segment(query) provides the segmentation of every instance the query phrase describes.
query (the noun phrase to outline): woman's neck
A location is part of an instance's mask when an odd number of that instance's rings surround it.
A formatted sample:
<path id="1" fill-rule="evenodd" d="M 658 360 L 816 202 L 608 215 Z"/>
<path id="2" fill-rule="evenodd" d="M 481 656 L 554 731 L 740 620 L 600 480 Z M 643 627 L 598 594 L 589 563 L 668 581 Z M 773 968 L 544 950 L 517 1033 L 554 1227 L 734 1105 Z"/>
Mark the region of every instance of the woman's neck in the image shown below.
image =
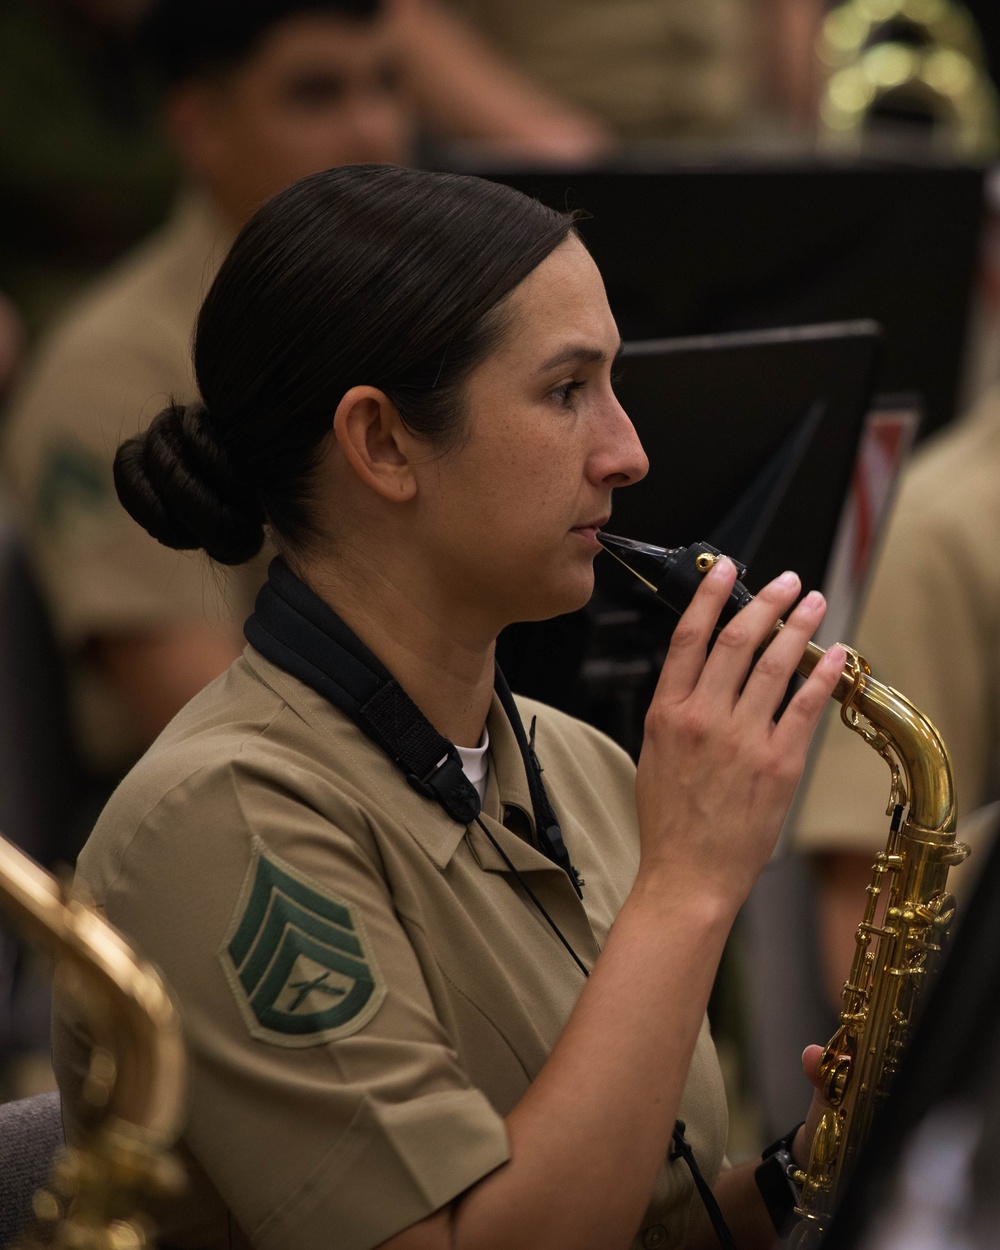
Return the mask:
<path id="1" fill-rule="evenodd" d="M 439 733 L 458 745 L 473 747 L 479 744 L 492 697 L 494 678 L 494 638 L 463 642 L 460 622 L 450 618 L 444 605 L 431 608 L 412 595 L 390 569 L 353 568 L 305 559 L 292 562 L 295 573 L 346 622 L 363 643 L 382 661 Z"/>

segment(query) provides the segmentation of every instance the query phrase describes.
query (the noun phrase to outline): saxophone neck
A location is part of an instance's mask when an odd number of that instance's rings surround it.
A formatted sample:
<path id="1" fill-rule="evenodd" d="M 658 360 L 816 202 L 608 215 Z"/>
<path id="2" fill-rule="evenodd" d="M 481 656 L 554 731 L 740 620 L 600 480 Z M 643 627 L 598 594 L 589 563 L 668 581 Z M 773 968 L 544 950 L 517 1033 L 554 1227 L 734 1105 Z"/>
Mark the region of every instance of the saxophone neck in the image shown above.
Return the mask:
<path id="1" fill-rule="evenodd" d="M 904 695 L 873 677 L 869 665 L 856 651 L 841 644 L 849 657 L 832 697 L 842 704 L 842 721 L 885 759 L 893 776 L 888 809 L 890 813 L 897 804 L 908 809 L 907 828 L 943 843 L 953 843 L 957 817 L 954 771 L 949 751 L 933 723 Z M 807 676 L 824 653 L 821 648 L 810 642 L 797 670 Z"/>

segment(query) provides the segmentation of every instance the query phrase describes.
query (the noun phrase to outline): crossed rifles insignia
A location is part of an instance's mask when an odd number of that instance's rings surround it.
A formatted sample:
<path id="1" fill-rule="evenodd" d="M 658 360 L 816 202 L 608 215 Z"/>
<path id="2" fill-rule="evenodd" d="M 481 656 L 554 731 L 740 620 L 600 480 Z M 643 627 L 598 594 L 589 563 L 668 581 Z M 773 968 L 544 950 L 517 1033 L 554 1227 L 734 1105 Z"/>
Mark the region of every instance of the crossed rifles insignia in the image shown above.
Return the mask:
<path id="1" fill-rule="evenodd" d="M 283 1046 L 312 1046 L 353 1034 L 375 1015 L 386 993 L 363 927 L 345 902 L 257 845 L 228 931 L 219 955 L 252 1036 Z"/>

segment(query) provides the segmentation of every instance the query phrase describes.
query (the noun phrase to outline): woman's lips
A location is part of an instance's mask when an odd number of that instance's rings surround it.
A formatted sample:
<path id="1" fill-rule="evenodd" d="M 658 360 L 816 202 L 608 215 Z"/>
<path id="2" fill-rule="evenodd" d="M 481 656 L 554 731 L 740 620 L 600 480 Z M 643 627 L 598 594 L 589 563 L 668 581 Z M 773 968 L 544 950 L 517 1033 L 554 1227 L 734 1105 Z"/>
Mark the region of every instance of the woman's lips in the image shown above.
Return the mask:
<path id="1" fill-rule="evenodd" d="M 580 526 L 574 527 L 572 532 L 580 536 L 596 546 L 600 546 L 596 536 L 606 521 L 599 520 Z"/>

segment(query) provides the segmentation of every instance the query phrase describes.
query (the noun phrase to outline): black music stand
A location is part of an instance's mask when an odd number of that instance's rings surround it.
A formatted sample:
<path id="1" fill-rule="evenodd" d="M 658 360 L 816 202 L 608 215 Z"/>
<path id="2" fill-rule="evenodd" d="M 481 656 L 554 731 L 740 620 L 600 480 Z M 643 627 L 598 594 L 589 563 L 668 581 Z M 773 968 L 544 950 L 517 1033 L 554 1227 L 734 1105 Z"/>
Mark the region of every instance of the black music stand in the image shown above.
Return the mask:
<path id="1" fill-rule="evenodd" d="M 667 156 L 650 153 L 619 157 L 617 167 L 559 172 L 481 168 L 472 171 L 515 187 L 558 209 L 581 209 L 588 215 L 578 226 L 604 277 L 612 309 L 625 339 L 683 336 L 869 318 L 883 326 L 885 337 L 876 387 L 879 392 L 918 393 L 924 402 L 926 433 L 953 417 L 979 242 L 983 170 L 939 160 L 875 161 L 796 156 L 788 159 L 685 155 L 675 150 Z"/>

